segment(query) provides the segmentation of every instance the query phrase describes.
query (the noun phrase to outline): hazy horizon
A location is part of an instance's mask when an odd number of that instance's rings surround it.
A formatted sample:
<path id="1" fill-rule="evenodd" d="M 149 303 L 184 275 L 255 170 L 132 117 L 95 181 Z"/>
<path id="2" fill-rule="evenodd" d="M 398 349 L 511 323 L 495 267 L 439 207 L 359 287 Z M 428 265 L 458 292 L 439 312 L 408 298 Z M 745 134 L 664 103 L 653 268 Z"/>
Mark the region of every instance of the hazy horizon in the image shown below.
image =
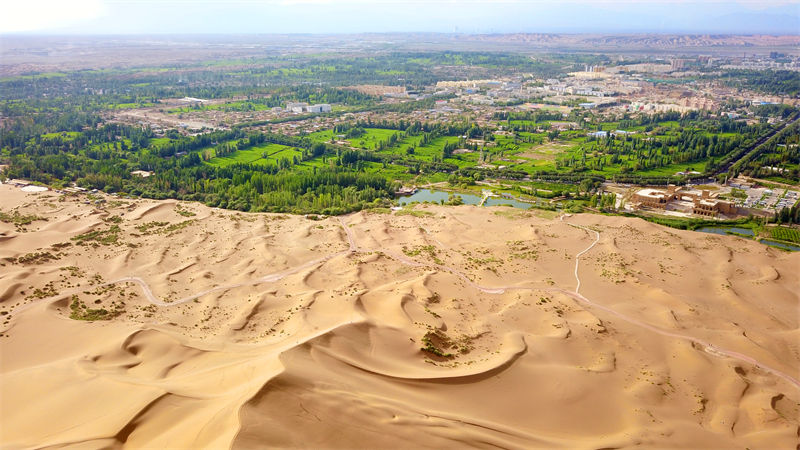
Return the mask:
<path id="1" fill-rule="evenodd" d="M 372 1 L 360 0 L 240 0 L 232 2 L 171 0 L 166 2 L 142 1 L 82 0 L 67 3 L 50 0 L 35 0 L 4 6 L 0 26 L 1 34 L 135 35 L 140 34 L 302 34 L 429 33 L 501 34 L 506 33 L 599 33 L 796 34 L 800 33 L 800 1 L 653 1 L 637 2 L 621 0 L 603 1 L 579 0 L 560 2 L 548 0 L 433 1 L 407 0 Z"/>

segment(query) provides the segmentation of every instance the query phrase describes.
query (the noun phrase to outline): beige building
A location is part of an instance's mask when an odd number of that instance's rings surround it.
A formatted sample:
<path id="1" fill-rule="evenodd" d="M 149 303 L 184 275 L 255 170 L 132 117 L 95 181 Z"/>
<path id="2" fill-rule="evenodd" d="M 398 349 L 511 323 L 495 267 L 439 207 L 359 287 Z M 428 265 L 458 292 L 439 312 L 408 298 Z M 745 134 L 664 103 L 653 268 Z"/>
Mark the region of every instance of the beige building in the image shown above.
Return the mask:
<path id="1" fill-rule="evenodd" d="M 665 190 L 650 188 L 641 189 L 633 195 L 632 202 L 637 208 L 644 208 L 665 210 L 672 202 L 691 202 L 691 212 L 696 215 L 707 217 L 716 217 L 721 214 L 729 216 L 736 215 L 738 211 L 737 207 L 731 202 L 718 199 L 707 190 L 694 190 L 670 185 Z"/>
<path id="2" fill-rule="evenodd" d="M 667 204 L 674 199 L 674 195 L 668 191 L 667 192 L 656 189 L 646 188 L 635 193 L 632 199 L 633 203 L 638 203 L 638 207 L 642 207 L 658 209 L 665 209 Z"/>
<path id="3" fill-rule="evenodd" d="M 733 203 L 716 199 L 695 199 L 694 203 L 693 214 L 710 217 L 715 217 L 720 214 L 727 215 L 735 215 L 738 210 Z"/>

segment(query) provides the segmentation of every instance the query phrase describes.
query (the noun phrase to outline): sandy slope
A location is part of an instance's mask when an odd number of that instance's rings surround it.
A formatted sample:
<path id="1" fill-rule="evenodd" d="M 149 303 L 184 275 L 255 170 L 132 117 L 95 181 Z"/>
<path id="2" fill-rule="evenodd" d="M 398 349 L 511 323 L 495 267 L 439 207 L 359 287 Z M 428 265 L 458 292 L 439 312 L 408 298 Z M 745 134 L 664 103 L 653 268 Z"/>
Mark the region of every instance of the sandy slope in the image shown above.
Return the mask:
<path id="1" fill-rule="evenodd" d="M 530 447 L 605 448 L 621 446 L 795 448 L 800 428 L 800 340 L 798 308 L 800 254 L 783 253 L 751 241 L 662 228 L 639 220 L 586 215 L 553 220 L 506 208 L 418 207 L 421 216 L 362 213 L 317 221 L 295 216 L 238 213 L 171 201 L 114 201 L 96 205 L 52 193 L 28 194 L 0 184 L 0 209 L 44 217 L 24 227 L 0 223 L 0 447 L 11 448 L 58 446 L 179 448 L 325 447 L 329 448 Z M 111 320 L 73 320 L 102 307 Z M 575 294 L 575 257 L 594 242 L 598 243 L 579 258 L 580 293 Z M 105 242 L 71 239 L 92 232 Z M 429 344 L 445 357 L 420 349 Z"/>

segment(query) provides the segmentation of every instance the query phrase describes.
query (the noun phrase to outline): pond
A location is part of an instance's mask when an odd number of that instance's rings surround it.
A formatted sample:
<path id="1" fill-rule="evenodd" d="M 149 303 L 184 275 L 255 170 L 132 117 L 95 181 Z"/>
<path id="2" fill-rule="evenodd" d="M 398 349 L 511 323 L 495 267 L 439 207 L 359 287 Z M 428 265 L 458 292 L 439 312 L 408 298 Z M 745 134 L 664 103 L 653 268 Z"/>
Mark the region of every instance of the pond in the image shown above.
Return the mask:
<path id="1" fill-rule="evenodd" d="M 510 206 L 515 208 L 524 209 L 529 209 L 533 206 L 530 203 L 522 202 L 513 199 L 501 198 L 490 197 L 484 204 L 486 206 Z"/>
<path id="2" fill-rule="evenodd" d="M 767 245 L 787 250 L 792 251 L 800 251 L 800 247 L 793 245 L 774 241 L 766 239 L 762 239 L 760 242 Z"/>
<path id="3" fill-rule="evenodd" d="M 404 205 L 415 202 L 429 202 L 434 203 L 447 202 L 451 193 L 443 191 L 425 189 L 421 189 L 412 195 L 398 197 L 399 205 Z M 484 205 L 487 206 L 494 206 L 505 205 L 523 209 L 529 209 L 532 205 L 528 203 L 522 202 L 516 200 L 497 197 L 489 197 Z M 454 193 L 452 194 L 461 197 L 464 204 L 477 205 L 481 202 L 481 197 L 477 195 L 460 193 Z"/>
<path id="4" fill-rule="evenodd" d="M 694 231 L 696 231 L 721 235 L 732 235 L 747 238 L 756 238 L 753 230 L 744 228 L 734 227 L 702 227 Z M 800 251 L 800 247 L 786 243 L 778 242 L 767 239 L 762 239 L 758 242 L 771 246 L 791 251 Z"/>
<path id="5" fill-rule="evenodd" d="M 426 189 L 421 189 L 409 196 L 402 196 L 398 198 L 399 204 L 404 205 L 415 202 L 424 202 L 439 203 L 442 201 L 446 202 L 448 200 L 450 193 L 442 191 L 438 191 Z M 458 194 L 462 199 L 464 204 L 478 205 L 480 201 L 480 197 L 479 196 L 468 194 Z"/>
<path id="6" fill-rule="evenodd" d="M 704 227 L 696 230 L 696 231 L 715 234 L 722 235 L 742 235 L 751 237 L 755 237 L 753 230 L 744 228 L 734 227 Z"/>

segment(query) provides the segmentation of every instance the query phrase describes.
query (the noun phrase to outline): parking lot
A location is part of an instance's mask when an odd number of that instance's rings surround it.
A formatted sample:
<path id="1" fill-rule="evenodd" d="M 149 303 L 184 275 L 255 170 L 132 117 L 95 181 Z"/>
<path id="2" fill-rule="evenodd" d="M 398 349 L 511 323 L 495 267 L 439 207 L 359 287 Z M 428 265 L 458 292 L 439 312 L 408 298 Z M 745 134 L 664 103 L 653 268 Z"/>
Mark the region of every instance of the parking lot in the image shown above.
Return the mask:
<path id="1" fill-rule="evenodd" d="M 745 207 L 773 211 L 779 210 L 785 207 L 790 208 L 797 202 L 800 197 L 800 192 L 783 189 L 753 188 L 744 188 L 747 196 L 742 205 Z"/>

